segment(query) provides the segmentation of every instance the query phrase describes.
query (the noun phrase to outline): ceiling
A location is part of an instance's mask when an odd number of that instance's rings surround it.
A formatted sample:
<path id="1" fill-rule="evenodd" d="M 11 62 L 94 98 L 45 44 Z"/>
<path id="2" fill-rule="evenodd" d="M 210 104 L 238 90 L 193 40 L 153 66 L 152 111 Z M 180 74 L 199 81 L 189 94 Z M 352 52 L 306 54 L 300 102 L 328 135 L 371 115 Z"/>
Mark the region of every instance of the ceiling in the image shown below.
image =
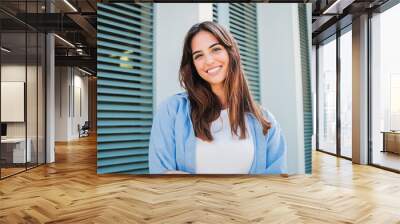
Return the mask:
<path id="1" fill-rule="evenodd" d="M 0 0 L 0 24 L 3 38 L 2 45 L 13 51 L 7 54 L 10 61 L 13 58 L 26 58 L 21 56 L 26 56 L 25 47 L 25 35 L 20 35 L 26 31 L 30 32 L 53 32 L 59 36 L 55 38 L 55 45 L 56 65 L 78 66 L 88 70 L 94 73 L 96 70 L 96 12 L 96 0 L 47 0 L 47 5 L 45 0 Z M 28 43 L 27 50 L 28 54 L 36 52 L 36 46 Z M 31 36 L 28 34 L 28 41 Z M 66 40 L 69 44 L 62 40 Z"/>
<path id="2" fill-rule="evenodd" d="M 317 44 L 322 42 L 324 40 L 336 33 L 337 30 L 340 30 L 351 24 L 354 17 L 357 17 L 363 13 L 374 12 L 382 6 L 391 0 L 310 0 L 306 2 L 312 3 L 312 30 L 313 44 Z"/>
<path id="3" fill-rule="evenodd" d="M 16 33 L 23 32 L 27 29 L 30 31 L 49 32 L 53 32 L 74 45 L 74 47 L 59 38 L 55 38 L 56 65 L 73 65 L 85 67 L 92 71 L 96 71 L 96 22 L 97 24 L 96 6 L 97 2 L 114 2 L 114 0 L 47 0 L 47 6 L 45 0 L 0 0 L 0 25 L 3 33 L 10 33 L 3 38 L 10 38 L 10 43 L 14 40 L 14 44 L 9 44 L 8 48 L 16 48 L 15 52 L 22 52 L 17 46 L 25 46 L 23 41 L 16 37 Z M 373 10 L 390 1 L 391 0 L 266 0 L 261 2 L 282 3 L 286 2 L 308 3 L 312 3 L 312 30 L 313 44 L 317 44 L 336 33 L 337 30 L 345 27 L 350 24 L 353 18 L 363 13 Z M 31 52 L 30 47 L 35 45 L 29 45 L 27 53 Z"/>

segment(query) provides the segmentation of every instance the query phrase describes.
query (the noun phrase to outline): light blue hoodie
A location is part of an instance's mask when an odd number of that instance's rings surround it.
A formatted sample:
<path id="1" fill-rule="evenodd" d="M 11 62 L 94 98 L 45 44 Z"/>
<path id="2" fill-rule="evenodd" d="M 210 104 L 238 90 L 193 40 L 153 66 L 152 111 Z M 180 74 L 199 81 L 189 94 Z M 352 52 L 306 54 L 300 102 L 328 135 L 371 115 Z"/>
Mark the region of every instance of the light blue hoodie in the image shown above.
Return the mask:
<path id="1" fill-rule="evenodd" d="M 162 102 L 154 118 L 151 133 L 149 149 L 149 168 L 151 174 L 161 174 L 171 170 L 177 170 L 194 174 L 196 173 L 195 155 L 196 145 L 196 138 L 190 116 L 190 103 L 187 93 L 179 93 Z M 270 112 L 264 110 L 264 114 L 272 126 L 266 135 L 263 134 L 261 125 L 252 113 L 245 113 L 254 144 L 255 150 L 253 162 L 250 170 L 250 174 L 276 174 L 287 173 L 286 166 L 286 143 L 282 132 L 278 123 Z"/>

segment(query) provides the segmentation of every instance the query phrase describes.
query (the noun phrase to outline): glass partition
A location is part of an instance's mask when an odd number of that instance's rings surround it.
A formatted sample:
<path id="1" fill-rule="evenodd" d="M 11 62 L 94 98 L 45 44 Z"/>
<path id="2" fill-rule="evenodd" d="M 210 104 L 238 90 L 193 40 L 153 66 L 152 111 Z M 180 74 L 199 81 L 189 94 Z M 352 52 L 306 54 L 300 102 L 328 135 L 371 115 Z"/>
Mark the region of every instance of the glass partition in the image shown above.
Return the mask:
<path id="1" fill-rule="evenodd" d="M 0 157 L 0 177 L 1 179 L 36 166 L 45 162 L 45 62 L 46 55 L 45 50 L 45 35 L 32 26 L 24 23 L 28 14 L 33 14 L 43 11 L 44 1 L 1 1 L 0 6 L 3 11 L 0 11 L 0 44 L 1 48 L 0 67 L 0 89 L 1 103 L 0 108 L 1 132 Z"/>
<path id="2" fill-rule="evenodd" d="M 30 156 L 30 151 L 26 151 L 26 108 L 25 104 L 26 90 L 26 76 L 27 72 L 26 59 L 26 32 L 16 32 L 4 33 L 4 31 L 1 35 L 2 54 L 1 59 L 1 120 L 3 128 L 1 143 L 2 171 L 1 169 L 2 178 L 22 171 L 26 169 L 26 161 Z"/>
<path id="3" fill-rule="evenodd" d="M 46 58 L 45 45 L 46 43 L 45 34 L 41 33 L 38 33 L 38 50 L 37 81 L 37 99 L 38 103 L 37 108 L 37 127 L 38 131 L 37 138 L 37 161 L 39 165 L 45 163 L 45 157 L 46 159 L 45 150 L 45 95 L 46 91 L 45 90 L 46 86 L 45 81 L 45 69 L 46 61 L 45 63 Z"/>
<path id="4" fill-rule="evenodd" d="M 37 80 L 38 78 L 38 70 L 37 66 L 38 60 L 38 51 L 37 47 L 38 43 L 38 36 L 36 32 L 27 32 L 27 51 L 28 55 L 27 60 L 27 96 L 26 101 L 27 105 L 26 109 L 27 113 L 27 151 L 30 151 L 29 155 L 30 157 L 27 164 L 28 168 L 32 167 L 37 165 L 37 152 L 38 146 L 37 142 L 38 122 L 38 106 L 37 108 L 38 102 L 37 100 L 38 96 Z"/>

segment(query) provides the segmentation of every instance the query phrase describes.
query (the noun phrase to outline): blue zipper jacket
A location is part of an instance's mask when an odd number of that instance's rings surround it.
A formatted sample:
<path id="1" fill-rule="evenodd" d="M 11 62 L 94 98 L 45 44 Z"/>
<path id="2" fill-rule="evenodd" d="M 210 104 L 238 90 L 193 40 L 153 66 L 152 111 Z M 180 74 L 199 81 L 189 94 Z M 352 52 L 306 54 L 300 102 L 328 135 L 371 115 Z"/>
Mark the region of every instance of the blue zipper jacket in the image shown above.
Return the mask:
<path id="1" fill-rule="evenodd" d="M 161 174 L 171 170 L 177 170 L 194 174 L 196 173 L 195 155 L 196 145 L 196 139 L 190 115 L 190 103 L 187 93 L 179 93 L 162 102 L 154 118 L 151 132 L 149 148 L 149 168 L 151 174 Z M 263 111 L 268 121 L 272 123 L 272 128 L 268 130 L 267 136 L 263 134 L 261 125 L 252 113 L 245 113 L 254 144 L 255 150 L 253 162 L 250 170 L 250 174 L 276 174 L 287 173 L 286 166 L 286 153 L 287 149 L 285 139 L 278 123 L 270 112 Z M 215 158 L 219 160 L 224 158 Z"/>

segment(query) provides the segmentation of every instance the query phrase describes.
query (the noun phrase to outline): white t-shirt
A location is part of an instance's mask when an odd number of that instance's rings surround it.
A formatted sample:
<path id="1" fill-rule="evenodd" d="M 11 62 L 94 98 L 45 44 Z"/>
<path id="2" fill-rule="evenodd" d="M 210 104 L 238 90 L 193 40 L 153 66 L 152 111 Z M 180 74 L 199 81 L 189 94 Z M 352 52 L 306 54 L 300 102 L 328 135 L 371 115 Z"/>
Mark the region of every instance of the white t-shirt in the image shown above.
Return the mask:
<path id="1" fill-rule="evenodd" d="M 231 134 L 231 129 L 227 109 L 221 111 L 220 117 L 211 124 L 211 133 L 214 138 L 213 142 L 207 142 L 197 138 L 196 151 L 196 173 L 201 174 L 249 174 L 254 155 L 254 147 L 253 140 L 246 121 L 246 125 L 247 135 L 246 139 L 240 140 L 238 136 Z M 240 133 L 240 128 L 238 132 Z"/>

